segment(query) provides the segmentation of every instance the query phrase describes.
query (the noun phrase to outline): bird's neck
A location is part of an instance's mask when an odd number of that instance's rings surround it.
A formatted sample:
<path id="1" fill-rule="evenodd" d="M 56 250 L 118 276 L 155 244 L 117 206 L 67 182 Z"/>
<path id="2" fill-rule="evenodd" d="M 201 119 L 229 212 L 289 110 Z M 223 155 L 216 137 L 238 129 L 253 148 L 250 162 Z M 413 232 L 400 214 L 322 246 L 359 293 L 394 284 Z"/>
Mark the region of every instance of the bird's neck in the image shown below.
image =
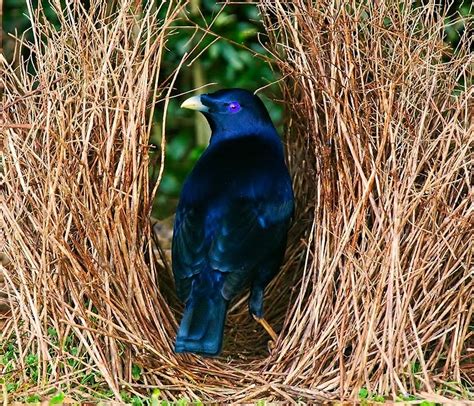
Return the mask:
<path id="1" fill-rule="evenodd" d="M 256 122 L 238 126 L 234 125 L 222 125 L 211 127 L 212 133 L 210 142 L 211 144 L 222 141 L 236 139 L 250 136 L 255 137 L 255 136 L 277 141 L 280 140 L 275 128 L 270 124 L 254 123 Z"/>

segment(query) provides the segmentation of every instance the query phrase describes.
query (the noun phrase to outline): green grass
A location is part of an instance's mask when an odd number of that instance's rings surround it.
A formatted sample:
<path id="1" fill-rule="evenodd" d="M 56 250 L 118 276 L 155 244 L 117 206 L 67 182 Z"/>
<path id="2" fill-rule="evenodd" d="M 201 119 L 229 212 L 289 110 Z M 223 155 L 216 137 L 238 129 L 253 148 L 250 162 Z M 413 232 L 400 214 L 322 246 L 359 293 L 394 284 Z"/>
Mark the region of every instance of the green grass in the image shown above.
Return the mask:
<path id="1" fill-rule="evenodd" d="M 28 386 L 37 386 L 40 373 L 38 355 L 29 352 L 24 359 L 26 369 L 25 373 L 28 379 L 25 383 L 21 377 L 19 357 L 20 353 L 13 336 L 8 342 L 2 343 L 0 347 L 0 402 L 4 401 L 1 395 L 3 391 L 1 387 L 4 386 L 8 395 L 8 402 L 18 401 L 30 404 L 37 404 L 48 399 L 49 405 L 61 405 L 68 395 L 66 386 L 59 385 L 42 393 L 33 393 L 26 395 L 20 394 L 28 390 Z M 145 393 L 140 396 L 125 389 L 119 391 L 124 403 L 134 406 L 169 406 L 202 405 L 200 400 L 191 401 L 183 397 L 175 402 L 170 401 L 162 398 L 160 389 L 156 388 L 150 393 Z M 64 338 L 60 344 L 57 331 L 53 328 L 48 328 L 49 339 L 60 348 L 62 353 L 71 355 L 58 364 L 69 370 L 79 370 L 86 361 L 83 354 L 79 351 L 79 344 L 71 335 Z M 115 399 L 114 394 L 107 386 L 100 373 L 94 372 L 86 372 L 80 377 L 79 386 L 85 393 L 92 392 L 99 404 Z M 143 370 L 141 366 L 132 364 L 132 379 L 139 383 L 143 378 Z M 92 397 L 73 397 L 76 402 L 90 401 Z M 59 357 L 59 352 L 50 350 L 51 358 Z M 51 371 L 47 371 L 46 377 L 48 381 L 51 377 Z"/>
<path id="2" fill-rule="evenodd" d="M 34 404 L 49 398 L 49 405 L 61 404 L 67 395 L 67 388 L 60 385 L 57 389 L 42 394 L 38 393 L 29 394 L 25 396 L 15 397 L 15 392 L 21 391 L 19 371 L 19 350 L 13 338 L 0 346 L 0 371 L 4 372 L 0 380 L 0 385 L 5 385 L 7 393 L 12 395 L 10 401 L 17 401 Z M 149 394 L 138 395 L 125 389 L 120 392 L 123 402 L 133 406 L 169 406 L 202 405 L 201 401 L 197 400 L 191 401 L 183 397 L 174 403 L 161 397 L 161 392 L 157 387 Z M 66 336 L 60 344 L 57 331 L 53 328 L 49 328 L 48 333 L 50 340 L 61 348 L 62 352 L 72 355 L 63 361 L 63 366 L 73 370 L 81 367 L 81 360 L 85 361 L 73 336 Z M 108 401 L 114 399 L 114 393 L 108 389 L 100 373 L 94 372 L 82 373 L 80 380 L 80 387 L 92 390 L 99 401 Z M 465 386 L 458 382 L 449 382 L 437 388 L 436 392 L 444 396 L 461 399 L 472 399 L 472 392 Z M 24 359 L 26 369 L 25 373 L 30 380 L 21 384 L 24 387 L 36 385 L 39 378 L 38 355 L 29 352 Z M 361 387 L 358 394 L 361 406 L 376 403 L 384 403 L 390 399 L 374 392 L 369 391 L 366 387 Z M 435 406 L 435 403 L 415 395 L 405 395 L 399 394 L 394 400 L 398 402 L 411 402 L 415 401 L 422 406 Z M 139 365 L 132 364 L 132 379 L 138 383 L 143 380 L 144 369 Z M 410 372 L 415 376 L 421 372 L 421 367 L 417 361 L 410 364 Z M 261 406 L 266 405 L 266 400 L 259 400 L 254 405 Z M 57 352 L 49 351 L 52 357 L 58 356 Z M 78 402 L 91 399 L 85 399 L 74 398 Z M 49 370 L 46 377 L 50 376 Z"/>

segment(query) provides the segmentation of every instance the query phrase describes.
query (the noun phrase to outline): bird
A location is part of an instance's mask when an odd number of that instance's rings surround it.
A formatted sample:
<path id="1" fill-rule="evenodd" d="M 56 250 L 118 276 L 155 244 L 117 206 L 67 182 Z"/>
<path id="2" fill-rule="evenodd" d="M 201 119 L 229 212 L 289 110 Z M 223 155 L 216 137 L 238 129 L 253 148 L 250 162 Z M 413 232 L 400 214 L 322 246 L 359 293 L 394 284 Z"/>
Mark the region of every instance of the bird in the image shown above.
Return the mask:
<path id="1" fill-rule="evenodd" d="M 175 344 L 175 353 L 192 353 L 204 356 L 217 356 L 221 352 L 226 315 L 229 303 L 236 295 L 250 288 L 248 304 L 250 315 L 264 327 L 275 342 L 277 336 L 270 324 L 263 318 L 264 289 L 279 271 L 285 254 L 288 232 L 294 211 L 294 196 L 291 178 L 286 164 L 283 145 L 266 108 L 260 98 L 248 90 L 232 88 L 190 97 L 180 107 L 201 112 L 208 121 L 211 131 L 209 144 L 185 180 L 180 195 L 173 229 L 172 252 L 172 267 L 177 295 L 184 304 L 184 311 L 177 333 Z"/>

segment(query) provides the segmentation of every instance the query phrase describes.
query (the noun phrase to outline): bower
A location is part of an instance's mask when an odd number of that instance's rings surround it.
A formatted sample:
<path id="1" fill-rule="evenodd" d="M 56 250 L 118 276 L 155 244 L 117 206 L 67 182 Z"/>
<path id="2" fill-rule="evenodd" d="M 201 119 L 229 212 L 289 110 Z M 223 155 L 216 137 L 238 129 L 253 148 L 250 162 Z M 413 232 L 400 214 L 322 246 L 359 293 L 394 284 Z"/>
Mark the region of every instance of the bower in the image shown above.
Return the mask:
<path id="1" fill-rule="evenodd" d="M 411 2 L 358 2 L 260 1 L 259 6 L 268 36 L 267 45 L 283 78 L 280 82 L 286 108 L 285 144 L 297 198 L 297 211 L 283 268 L 266 293 L 267 317 L 279 333 L 278 341 L 268 350 L 268 336 L 249 318 L 243 296 L 232 305 L 226 327 L 224 352 L 218 359 L 174 354 L 172 348 L 180 306 L 173 293 L 168 263 L 162 261 L 164 243 L 153 234 L 149 215 L 165 163 L 167 108 L 177 75 L 192 55 L 186 55 L 170 77 L 161 76 L 160 64 L 167 40 L 187 3 L 174 1 L 160 6 L 123 1 L 108 5 L 94 0 L 86 10 L 79 2 L 54 3 L 61 27 L 54 28 L 39 9 L 30 12 L 34 43 L 26 44 L 34 57 L 14 67 L 2 59 L 4 92 L 2 135 L 4 184 L 1 199 L 5 289 L 11 312 L 1 333 L 2 346 L 14 341 L 20 351 L 14 359 L 18 381 L 31 379 L 23 356 L 31 353 L 37 355 L 36 389 L 42 394 L 62 383 L 95 397 L 84 388 L 82 372 L 95 373 L 119 400 L 122 387 L 141 395 L 159 387 L 161 398 L 243 403 L 263 399 L 293 402 L 357 398 L 362 387 L 366 396 L 403 397 L 414 395 L 443 399 L 438 388 L 451 381 L 451 396 L 463 396 L 462 386 L 472 385 L 473 364 L 468 362 L 468 343 L 472 338 L 472 193 L 471 176 L 473 137 L 469 121 L 469 99 L 472 95 L 469 46 L 467 34 L 455 54 L 443 45 L 443 10 L 432 4 L 413 8 Z M 151 118 L 157 105 L 161 115 L 161 159 L 158 181 L 152 182 L 149 175 Z M 28 393 L 19 385 L 15 397 Z"/>

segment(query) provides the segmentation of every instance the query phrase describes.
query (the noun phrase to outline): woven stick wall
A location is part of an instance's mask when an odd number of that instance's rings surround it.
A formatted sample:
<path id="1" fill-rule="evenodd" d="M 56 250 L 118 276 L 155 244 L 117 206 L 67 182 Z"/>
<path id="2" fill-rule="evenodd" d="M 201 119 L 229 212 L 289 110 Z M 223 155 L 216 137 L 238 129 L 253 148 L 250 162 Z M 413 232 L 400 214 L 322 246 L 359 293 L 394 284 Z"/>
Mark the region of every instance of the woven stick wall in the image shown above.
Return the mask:
<path id="1" fill-rule="evenodd" d="M 290 5 L 278 1 L 264 3 L 263 11 L 272 42 L 271 46 L 285 79 L 282 86 L 290 120 L 288 124 L 290 155 L 304 208 L 312 207 L 305 271 L 299 285 L 300 293 L 287 318 L 283 335 L 287 337 L 272 368 L 276 372 L 286 372 L 285 381 L 357 397 L 357 388 L 365 386 L 371 392 L 397 395 L 422 391 L 432 393 L 444 382 L 450 380 L 472 386 L 474 378 L 472 358 L 473 336 L 472 330 L 474 289 L 472 247 L 473 206 L 472 173 L 474 136 L 472 118 L 472 39 L 466 33 L 455 55 L 443 44 L 444 26 L 443 10 L 431 4 L 415 8 L 411 2 L 317 2 L 295 1 Z M 290 360 L 288 354 L 306 354 Z"/>
<path id="2" fill-rule="evenodd" d="M 284 77 L 282 86 L 287 112 L 287 150 L 299 204 L 284 267 L 267 292 L 267 317 L 281 335 L 269 354 L 266 334 L 249 318 L 243 296 L 230 308 L 223 355 L 215 359 L 177 355 L 171 351 L 180 307 L 174 295 L 169 270 L 158 265 L 148 217 L 155 190 L 148 177 L 151 105 L 166 107 L 175 77 L 162 78 L 159 68 L 167 37 L 184 4 L 171 3 L 161 19 L 151 5 L 139 11 L 126 1 L 107 8 L 97 1 L 86 11 L 78 3 L 57 11 L 62 25 L 59 32 L 49 25 L 40 11 L 31 12 L 35 42 L 30 45 L 36 61 L 35 74 L 29 74 L 27 62 L 15 70 L 5 63 L 5 130 L 3 136 L 5 188 L 2 198 L 2 224 L 6 243 L 2 249 L 10 261 L 3 269 L 12 315 L 1 334 L 2 345 L 13 341 L 20 347 L 9 378 L 32 383 L 24 357 L 32 353 L 38 355 L 36 386 L 18 386 L 15 396 L 48 392 L 53 387 L 66 387 L 76 397 L 94 397 L 94 390 L 82 382 L 84 373 L 95 373 L 119 400 L 121 387 L 142 394 L 158 386 L 162 397 L 171 400 L 181 398 L 222 401 L 250 401 L 263 398 L 289 401 L 355 397 L 362 386 L 382 395 L 417 393 L 436 398 L 435 389 L 449 380 L 472 385 L 472 295 L 472 196 L 471 175 L 473 135 L 468 102 L 473 93 L 468 68 L 473 58 L 462 49 L 444 64 L 443 20 L 432 4 L 414 10 L 408 2 L 369 4 L 326 2 L 260 2 L 260 6 L 269 37 L 269 46 Z M 142 365 L 143 373 L 137 382 L 133 375 L 132 364 Z M 463 394 L 454 385 L 452 395 Z"/>

